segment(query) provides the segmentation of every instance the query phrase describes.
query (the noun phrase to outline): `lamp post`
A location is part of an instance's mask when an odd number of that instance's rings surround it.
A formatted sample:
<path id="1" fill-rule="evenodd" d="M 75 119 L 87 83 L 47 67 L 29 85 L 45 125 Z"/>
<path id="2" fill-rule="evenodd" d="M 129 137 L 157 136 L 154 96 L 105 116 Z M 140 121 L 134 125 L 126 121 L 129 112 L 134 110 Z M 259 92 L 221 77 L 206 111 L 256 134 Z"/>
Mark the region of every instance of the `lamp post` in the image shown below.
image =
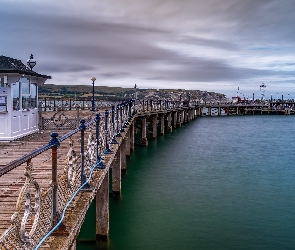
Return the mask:
<path id="1" fill-rule="evenodd" d="M 31 72 L 33 68 L 36 64 L 36 60 L 33 58 L 33 54 L 31 54 L 30 59 L 27 60 L 27 64 L 29 68 L 30 66 Z"/>
<path id="2" fill-rule="evenodd" d="M 97 78 L 93 77 L 91 79 L 93 87 L 92 85 L 93 89 L 92 87 L 92 111 L 94 111 L 95 110 L 94 105 L 94 83 L 96 79 Z"/>
<path id="3" fill-rule="evenodd" d="M 134 86 L 135 94 L 135 98 L 134 98 L 136 102 L 137 98 L 137 87 L 136 82 Z"/>

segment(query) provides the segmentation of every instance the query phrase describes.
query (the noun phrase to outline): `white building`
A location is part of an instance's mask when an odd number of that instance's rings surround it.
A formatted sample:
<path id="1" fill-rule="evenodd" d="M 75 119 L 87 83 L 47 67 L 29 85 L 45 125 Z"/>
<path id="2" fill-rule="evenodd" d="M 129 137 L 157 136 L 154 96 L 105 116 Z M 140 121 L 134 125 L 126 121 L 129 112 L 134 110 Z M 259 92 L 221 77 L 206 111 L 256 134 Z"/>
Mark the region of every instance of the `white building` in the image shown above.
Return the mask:
<path id="1" fill-rule="evenodd" d="M 43 84 L 47 79 L 51 79 L 51 76 L 42 75 L 35 72 L 31 69 L 35 66 L 36 62 L 31 54 L 31 58 L 27 60 L 28 67 L 19 60 L 4 56 L 0 56 L 0 141 L 10 141 L 24 136 L 38 131 L 38 122 L 39 118 L 38 111 L 38 86 Z"/>

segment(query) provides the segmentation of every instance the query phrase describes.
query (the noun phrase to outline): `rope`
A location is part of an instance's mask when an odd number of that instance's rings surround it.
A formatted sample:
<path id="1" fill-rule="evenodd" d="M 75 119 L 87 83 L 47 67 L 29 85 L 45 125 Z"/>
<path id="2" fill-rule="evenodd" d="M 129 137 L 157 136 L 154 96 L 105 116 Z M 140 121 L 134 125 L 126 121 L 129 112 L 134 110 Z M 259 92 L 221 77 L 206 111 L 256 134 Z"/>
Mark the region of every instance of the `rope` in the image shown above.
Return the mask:
<path id="1" fill-rule="evenodd" d="M 49 236 L 60 226 L 65 216 L 65 214 L 66 210 L 72 201 L 78 193 L 90 180 L 92 176 L 92 174 L 95 168 L 97 168 L 102 161 L 101 159 L 100 161 L 95 164 L 91 170 L 88 178 L 74 193 L 71 198 L 65 206 L 63 210 L 61 218 L 57 224 L 45 235 L 39 243 L 34 249 L 34 250 L 38 250 L 40 247 Z M 106 150 L 100 155 L 102 156 L 105 154 Z"/>

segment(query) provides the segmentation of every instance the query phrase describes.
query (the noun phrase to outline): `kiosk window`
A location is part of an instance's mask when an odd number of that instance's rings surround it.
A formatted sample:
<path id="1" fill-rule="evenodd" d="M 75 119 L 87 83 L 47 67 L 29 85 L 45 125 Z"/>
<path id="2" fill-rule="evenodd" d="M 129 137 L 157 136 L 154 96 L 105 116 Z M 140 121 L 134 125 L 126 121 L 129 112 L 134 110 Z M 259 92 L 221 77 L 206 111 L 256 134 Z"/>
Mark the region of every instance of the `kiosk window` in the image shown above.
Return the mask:
<path id="1" fill-rule="evenodd" d="M 35 84 L 31 84 L 31 108 L 37 108 L 37 86 Z"/>
<path id="2" fill-rule="evenodd" d="M 13 104 L 13 110 L 20 110 L 20 86 L 19 82 L 17 82 L 12 84 L 12 88 Z"/>
<path id="3" fill-rule="evenodd" d="M 22 109 L 25 110 L 29 110 L 30 108 L 30 102 L 31 98 L 30 97 L 30 83 L 29 79 L 25 78 L 21 78 L 20 83 L 21 81 L 21 85 L 22 101 Z"/>

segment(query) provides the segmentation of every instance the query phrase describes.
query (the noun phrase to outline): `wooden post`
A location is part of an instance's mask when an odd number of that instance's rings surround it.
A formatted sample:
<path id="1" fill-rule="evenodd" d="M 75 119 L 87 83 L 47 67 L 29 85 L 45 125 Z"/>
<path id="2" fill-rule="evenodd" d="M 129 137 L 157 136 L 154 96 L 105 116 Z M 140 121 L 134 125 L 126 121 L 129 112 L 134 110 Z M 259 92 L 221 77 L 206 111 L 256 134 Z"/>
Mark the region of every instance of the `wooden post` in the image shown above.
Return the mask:
<path id="1" fill-rule="evenodd" d="M 41 100 L 38 104 L 38 119 L 39 117 L 38 122 L 38 129 L 41 130 L 43 129 L 43 125 L 42 112 L 42 103 Z"/>
<path id="2" fill-rule="evenodd" d="M 57 149 L 60 145 L 58 138 L 57 140 L 58 134 L 59 133 L 53 132 L 51 135 L 51 139 L 49 143 L 53 145 L 52 150 L 52 190 L 52 227 L 56 226 L 60 219 L 60 214 L 58 210 L 58 184 L 57 163 Z M 64 224 L 62 222 L 57 229 L 52 233 L 53 236 L 60 235 L 68 235 L 68 233 Z"/>
<path id="3" fill-rule="evenodd" d="M 113 161 L 112 162 L 112 193 L 115 195 L 120 195 L 121 191 L 121 152 L 122 151 L 118 150 L 115 156 Z"/>
<path id="4" fill-rule="evenodd" d="M 185 121 L 185 110 L 182 110 L 181 114 L 182 112 L 181 117 L 181 123 L 182 125 Z"/>
<path id="5" fill-rule="evenodd" d="M 129 130 L 130 128 L 130 149 L 133 153 L 135 147 L 134 146 L 134 135 L 135 131 L 134 126 L 134 122 L 133 120 L 132 125 L 131 123 Z"/>
<path id="6" fill-rule="evenodd" d="M 182 111 L 178 111 L 177 114 L 177 127 L 181 127 L 182 119 L 181 115 L 182 117 Z"/>
<path id="7" fill-rule="evenodd" d="M 192 111 L 193 110 L 189 109 L 188 114 L 188 121 L 190 122 L 192 120 L 192 116 L 194 115 L 192 115 Z"/>
<path id="8" fill-rule="evenodd" d="M 58 183 L 57 178 L 58 180 L 57 171 L 57 148 L 59 144 L 57 139 L 58 133 L 52 133 L 51 136 L 52 138 L 50 142 L 55 145 L 52 148 L 52 181 L 53 191 L 52 196 L 53 194 L 52 201 L 52 217 L 53 215 L 52 222 L 52 226 L 55 226 L 57 223 L 59 218 L 58 209 L 58 193 L 57 195 L 58 189 Z"/>
<path id="9" fill-rule="evenodd" d="M 77 114 L 76 113 L 77 119 L 77 126 L 81 125 L 80 124 L 80 119 L 79 106 L 76 106 L 76 110 Z"/>
<path id="10" fill-rule="evenodd" d="M 96 195 L 96 241 L 106 241 L 108 240 L 109 230 L 109 171 L 107 171 L 107 172 Z"/>
<path id="11" fill-rule="evenodd" d="M 146 146 L 148 145 L 148 141 L 146 133 L 146 117 L 143 117 L 142 120 L 142 128 L 141 126 L 142 130 L 141 128 L 142 132 L 142 136 L 140 140 L 140 144 Z"/>
<path id="12" fill-rule="evenodd" d="M 130 157 L 130 128 L 129 128 L 126 134 L 125 141 L 126 139 L 126 155 L 129 159 Z"/>
<path id="13" fill-rule="evenodd" d="M 53 226 L 57 223 L 58 219 L 57 220 L 58 207 L 57 190 L 58 186 L 57 179 L 57 146 L 53 146 L 52 149 L 52 197 L 52 214 L 53 218 L 52 223 L 53 221 Z"/>
<path id="14" fill-rule="evenodd" d="M 164 127 L 165 129 L 164 122 L 165 122 L 164 117 L 165 119 L 164 114 L 161 114 L 160 118 L 161 122 L 160 121 L 161 125 L 161 132 L 160 130 L 161 135 L 164 135 Z"/>
<path id="15" fill-rule="evenodd" d="M 176 128 L 177 128 L 178 120 L 178 112 L 176 112 L 178 111 L 174 112 L 174 117 L 173 121 L 174 121 L 173 127 Z"/>
<path id="16" fill-rule="evenodd" d="M 157 115 L 154 115 L 153 118 L 153 138 L 154 140 L 157 136 Z"/>
<path id="17" fill-rule="evenodd" d="M 168 115 L 168 121 L 167 128 L 167 132 L 170 133 L 172 132 L 171 119 L 172 121 L 171 112 L 169 112 Z"/>
<path id="18" fill-rule="evenodd" d="M 121 158 L 120 156 L 121 162 L 121 169 L 122 171 L 126 171 L 126 143 L 127 141 L 125 137 L 122 141 L 121 145 L 120 146 L 120 152 Z"/>

